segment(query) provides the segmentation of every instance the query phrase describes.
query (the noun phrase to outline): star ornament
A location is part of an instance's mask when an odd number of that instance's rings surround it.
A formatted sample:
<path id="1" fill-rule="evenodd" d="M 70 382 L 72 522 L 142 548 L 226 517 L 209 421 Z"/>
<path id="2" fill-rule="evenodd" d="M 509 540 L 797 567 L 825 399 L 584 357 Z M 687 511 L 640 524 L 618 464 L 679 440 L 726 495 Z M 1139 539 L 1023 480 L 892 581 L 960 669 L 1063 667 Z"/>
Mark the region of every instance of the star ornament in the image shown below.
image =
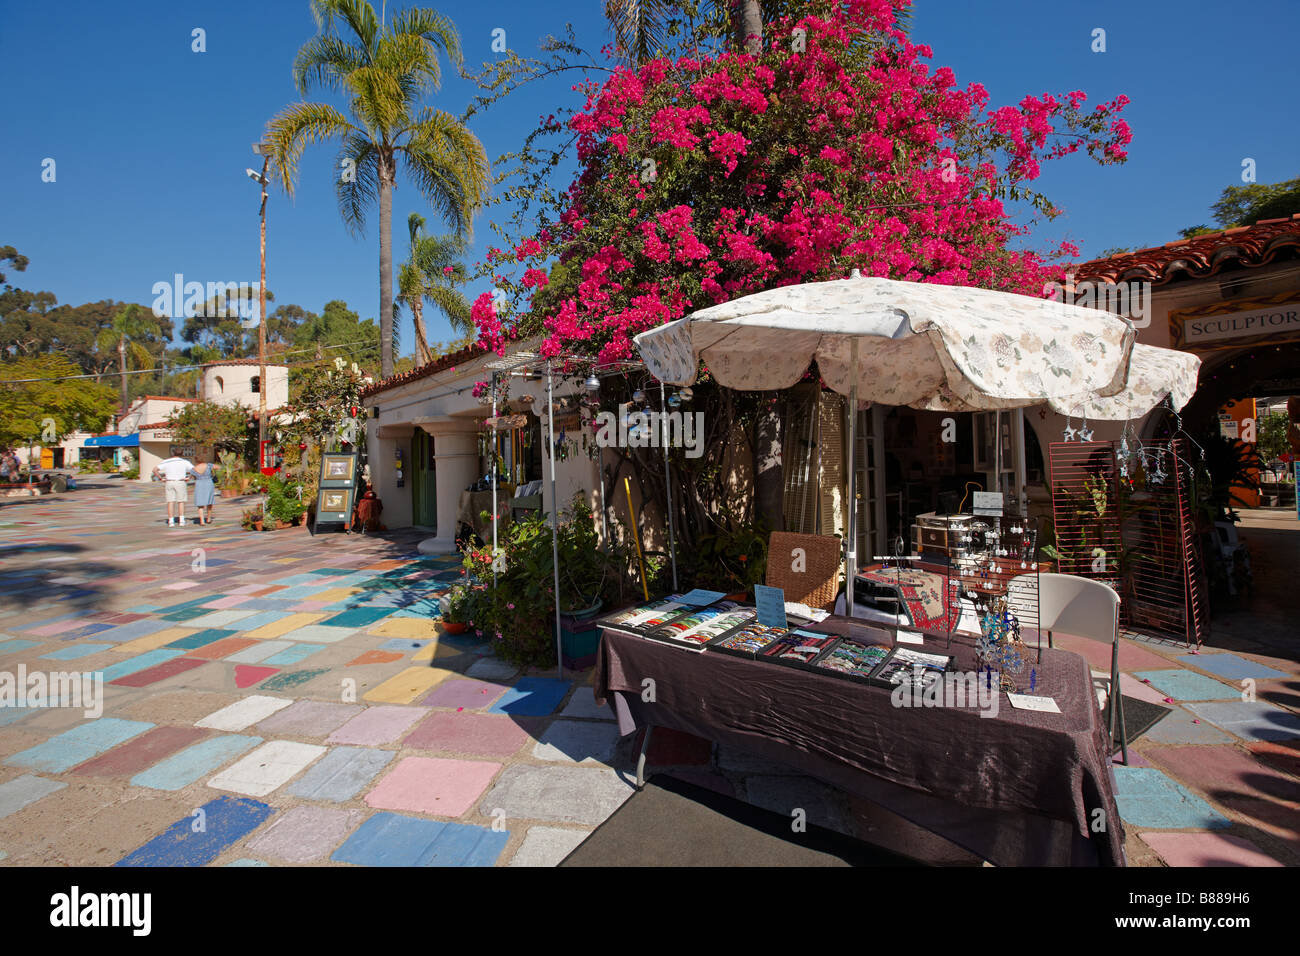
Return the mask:
<path id="1" fill-rule="evenodd" d="M 1067 442 L 1071 442 L 1075 440 L 1078 431 L 1072 426 L 1068 426 L 1064 431 L 1064 440 Z"/>
<path id="2" fill-rule="evenodd" d="M 1082 442 L 1091 442 L 1093 439 L 1093 433 L 1092 429 L 1082 428 L 1079 431 L 1079 437 Z"/>

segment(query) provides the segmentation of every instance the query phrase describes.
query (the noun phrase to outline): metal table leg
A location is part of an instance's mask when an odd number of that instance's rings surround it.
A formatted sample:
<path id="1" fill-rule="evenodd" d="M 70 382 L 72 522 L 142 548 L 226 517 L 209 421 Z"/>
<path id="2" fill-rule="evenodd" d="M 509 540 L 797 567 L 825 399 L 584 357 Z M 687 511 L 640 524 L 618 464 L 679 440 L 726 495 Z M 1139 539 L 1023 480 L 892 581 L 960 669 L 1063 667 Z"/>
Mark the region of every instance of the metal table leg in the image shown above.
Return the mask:
<path id="1" fill-rule="evenodd" d="M 637 789 L 643 788 L 645 783 L 644 772 L 646 757 L 652 734 L 653 729 L 653 725 L 647 725 L 645 731 L 637 763 Z"/>

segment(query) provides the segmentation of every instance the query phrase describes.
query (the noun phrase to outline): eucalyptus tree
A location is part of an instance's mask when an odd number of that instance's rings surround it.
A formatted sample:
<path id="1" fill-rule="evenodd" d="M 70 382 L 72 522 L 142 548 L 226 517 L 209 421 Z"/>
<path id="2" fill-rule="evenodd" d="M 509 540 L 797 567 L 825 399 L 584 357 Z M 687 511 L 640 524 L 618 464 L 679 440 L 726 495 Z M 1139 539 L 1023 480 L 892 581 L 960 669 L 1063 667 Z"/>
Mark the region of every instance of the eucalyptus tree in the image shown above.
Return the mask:
<path id="1" fill-rule="evenodd" d="M 346 95 L 348 113 L 326 103 L 300 102 L 286 107 L 268 122 L 265 137 L 275 174 L 290 195 L 306 146 L 334 140 L 342 145 L 335 187 L 342 216 L 351 233 L 363 235 L 368 208 L 378 201 L 380 223 L 380 315 L 382 375 L 388 378 L 393 367 L 392 195 L 400 165 L 417 190 L 459 236 L 471 235 L 473 214 L 487 196 L 490 171 L 483 145 L 453 114 L 422 104 L 427 95 L 441 88 L 443 55 L 459 70 L 464 64 L 458 32 L 450 19 L 432 9 L 414 8 L 402 11 L 386 24 L 366 0 L 311 0 L 319 33 L 299 50 L 293 68 L 294 81 L 302 96 L 317 87 Z"/>

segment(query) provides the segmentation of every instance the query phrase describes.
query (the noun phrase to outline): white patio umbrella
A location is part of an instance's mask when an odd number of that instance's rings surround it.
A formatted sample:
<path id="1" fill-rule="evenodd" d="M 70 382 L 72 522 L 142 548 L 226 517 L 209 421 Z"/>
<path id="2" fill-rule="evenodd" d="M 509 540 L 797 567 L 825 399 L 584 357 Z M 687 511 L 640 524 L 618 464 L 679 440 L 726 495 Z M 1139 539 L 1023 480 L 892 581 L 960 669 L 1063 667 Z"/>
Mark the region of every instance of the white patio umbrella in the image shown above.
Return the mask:
<path id="1" fill-rule="evenodd" d="M 1167 398 L 1175 411 L 1181 410 L 1191 398 L 1197 387 L 1201 357 L 1188 352 L 1139 344 L 1133 347 L 1127 383 L 1119 392 L 1106 398 L 1096 394 L 1051 399 L 1047 404 L 1060 414 L 1089 420 L 1122 421 L 1140 418 Z"/>
<path id="2" fill-rule="evenodd" d="M 826 386 L 850 398 L 849 448 L 855 447 L 858 400 L 926 409 L 960 411 L 1014 408 L 1085 395 L 1114 396 L 1125 387 L 1136 334 L 1131 322 L 1112 314 L 1043 299 L 983 289 L 860 277 L 855 270 L 852 278 L 774 288 L 708 308 L 634 337 L 647 368 L 662 381 L 682 387 L 694 383 L 701 362 L 722 386 L 740 390 L 777 390 L 795 385 L 815 358 Z M 850 466 L 846 570 L 849 583 L 856 571 L 856 475 Z M 846 587 L 848 614 L 853 614 L 853 587 Z"/>

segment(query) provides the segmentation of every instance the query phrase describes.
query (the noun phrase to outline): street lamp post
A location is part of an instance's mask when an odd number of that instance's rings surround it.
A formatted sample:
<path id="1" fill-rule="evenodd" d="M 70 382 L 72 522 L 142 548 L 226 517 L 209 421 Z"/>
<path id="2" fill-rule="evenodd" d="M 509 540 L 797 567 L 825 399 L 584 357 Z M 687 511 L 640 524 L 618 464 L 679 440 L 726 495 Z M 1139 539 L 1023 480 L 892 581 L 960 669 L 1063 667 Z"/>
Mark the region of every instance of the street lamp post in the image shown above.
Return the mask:
<path id="1" fill-rule="evenodd" d="M 269 150 L 263 143 L 253 144 L 254 153 L 263 157 L 263 166 L 260 176 L 248 169 L 248 175 L 261 185 L 260 224 L 260 264 L 258 333 L 259 375 L 258 450 L 260 471 L 266 431 L 267 410 L 266 397 L 267 391 L 266 350 L 266 215 L 269 157 Z"/>

